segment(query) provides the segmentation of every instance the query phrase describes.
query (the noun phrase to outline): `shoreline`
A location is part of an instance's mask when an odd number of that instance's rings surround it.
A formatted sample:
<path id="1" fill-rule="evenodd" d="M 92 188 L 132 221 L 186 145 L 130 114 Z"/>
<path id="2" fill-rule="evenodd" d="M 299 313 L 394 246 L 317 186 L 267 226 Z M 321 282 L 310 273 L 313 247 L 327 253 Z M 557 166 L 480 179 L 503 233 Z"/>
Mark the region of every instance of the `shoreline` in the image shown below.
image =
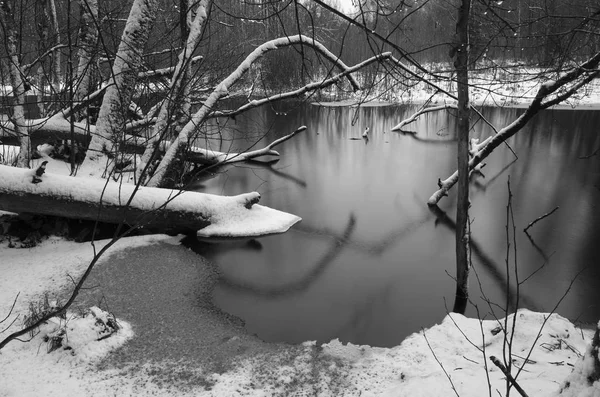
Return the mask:
<path id="1" fill-rule="evenodd" d="M 12 342 L 0 353 L 0 378 L 7 381 L 0 387 L 0 396 L 38 396 L 60 391 L 62 397 L 127 395 L 146 396 L 277 396 L 300 395 L 355 396 L 436 396 L 452 393 L 447 377 L 436 362 L 441 359 L 448 368 L 458 368 L 451 373 L 461 396 L 470 397 L 487 387 L 476 345 L 485 343 L 488 354 L 501 354 L 504 337 L 496 332 L 497 321 L 472 319 L 459 315 L 448 315 L 438 324 L 409 336 L 398 347 L 382 348 L 341 343 L 338 339 L 319 345 L 309 341 L 299 344 L 267 343 L 248 333 L 236 318 L 216 310 L 210 299 L 212 289 L 218 279 L 218 271 L 204 258 L 181 244 L 181 238 L 159 235 L 123 238 L 99 262 L 86 297 L 78 299 L 87 304 L 104 300 L 120 321 L 129 323 L 134 335 L 119 347 L 108 349 L 98 359 L 90 359 L 62 349 L 47 353 L 39 336 L 29 343 Z M 576 327 L 564 317 L 521 310 L 518 315 L 518 334 L 514 348 L 520 351 L 536 345 L 526 372 L 521 375 L 519 382 L 531 394 L 549 395 L 559 387 L 558 382 L 581 373 L 570 369 L 579 364 L 577 351 L 584 352 L 594 332 Z M 0 255 L 11 262 L 2 275 L 13 289 L 1 291 L 0 309 L 5 313 L 15 291 L 28 290 L 30 299 L 69 284 L 66 274 L 78 275 L 86 267 L 92 250 L 89 243 L 75 243 L 53 238 L 32 249 L 8 249 L 5 241 L 0 247 Z M 506 383 L 502 373 L 490 367 L 489 377 L 493 387 L 502 390 Z M 541 347 L 553 345 L 570 336 L 568 348 L 548 350 Z M 91 344 L 90 349 L 102 351 L 101 345 L 111 341 L 111 337 Z M 160 283 L 166 271 L 175 275 L 175 282 Z M 21 312 L 27 309 L 25 300 L 21 299 L 15 310 Z M 31 382 L 32 368 L 36 368 L 36 382 Z M 552 362 L 565 362 L 569 365 L 556 366 Z M 108 240 L 95 242 L 98 247 Z"/>
<path id="2" fill-rule="evenodd" d="M 368 108 L 373 107 L 391 107 L 414 106 L 421 106 L 426 103 L 426 100 L 413 101 L 409 102 L 399 102 L 375 100 L 368 100 L 364 101 L 360 100 L 348 99 L 347 100 L 317 101 L 313 101 L 308 104 L 313 106 L 328 107 L 349 107 L 353 108 L 364 107 Z M 582 103 L 577 105 L 563 104 L 559 104 L 543 110 L 557 110 L 590 111 L 600 110 L 600 101 L 596 102 Z M 501 105 L 489 103 L 485 103 L 480 101 L 472 101 L 472 104 L 477 107 L 490 107 L 512 109 L 527 109 L 528 103 L 513 103 Z M 438 101 L 431 101 L 430 106 L 439 105 L 444 102 Z M 455 101 L 450 101 L 447 103 L 455 103 Z"/>

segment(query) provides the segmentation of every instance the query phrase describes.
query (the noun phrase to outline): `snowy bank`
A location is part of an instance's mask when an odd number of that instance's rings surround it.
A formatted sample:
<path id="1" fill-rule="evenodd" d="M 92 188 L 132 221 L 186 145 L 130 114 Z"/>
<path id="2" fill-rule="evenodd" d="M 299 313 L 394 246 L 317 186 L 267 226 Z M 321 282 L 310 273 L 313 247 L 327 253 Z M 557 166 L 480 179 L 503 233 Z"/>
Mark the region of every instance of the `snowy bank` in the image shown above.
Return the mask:
<path id="1" fill-rule="evenodd" d="M 343 344 L 336 340 L 320 346 L 309 341 L 299 346 L 265 343 L 244 333 L 241 328 L 223 321 L 222 325 L 203 328 L 203 336 L 195 342 L 200 345 L 219 340 L 212 348 L 232 354 L 232 362 L 218 365 L 195 364 L 170 360 L 142 360 L 124 367 L 116 367 L 108 359 L 99 367 L 102 355 L 127 355 L 129 343 L 147 344 L 148 352 L 157 347 L 140 337 L 135 319 L 115 335 L 99 341 L 91 317 L 79 334 L 85 336 L 72 341 L 80 355 L 73 355 L 70 349 L 60 349 L 47 353 L 47 346 L 39 338 L 51 331 L 46 329 L 30 343 L 12 342 L 0 352 L 0 396 L 37 396 L 44 395 L 79 396 L 148 395 L 171 396 L 278 396 L 301 395 L 336 396 L 443 396 L 454 394 L 448 376 L 461 397 L 488 395 L 486 363 L 493 395 L 503 394 L 506 386 L 503 373 L 488 360 L 492 354 L 503 361 L 504 320 L 476 320 L 453 314 L 447 316 L 440 324 L 410 336 L 399 346 L 390 349 Z M 513 373 L 524 366 L 517 380 L 530 395 L 554 395 L 570 375 L 573 391 L 576 380 L 585 376 L 585 367 L 580 358 L 591 341 L 592 331 L 577 328 L 562 316 L 523 311 L 518 311 L 513 344 Z M 51 239 L 29 250 L 0 248 L 0 312 L 6 315 L 17 293 L 21 292 L 12 316 L 26 314 L 29 300 L 35 300 L 46 292 L 69 286 L 71 282 L 67 274 L 77 278 L 93 255 L 93 246 Z M 113 254 L 98 262 L 100 268 L 121 259 L 123 267 L 128 262 L 127 253 L 137 247 L 168 243 L 172 248 L 168 256 L 173 263 L 196 255 L 179 244 L 179 239 L 162 236 L 146 236 L 122 239 L 112 249 Z M 201 294 L 207 301 L 200 306 L 211 312 L 210 293 Z M 232 330 L 225 339 L 217 331 L 228 325 Z M 221 315 L 212 312 L 205 322 L 213 322 Z M 157 341 L 169 339 L 172 335 L 157 335 Z M 98 241 L 95 246 L 98 250 L 107 241 Z M 512 329 L 512 315 L 507 328 Z M 571 375 L 574 365 L 579 369 Z M 20 325 L 20 319 L 11 329 Z M 158 264 L 148 263 L 149 268 Z"/>

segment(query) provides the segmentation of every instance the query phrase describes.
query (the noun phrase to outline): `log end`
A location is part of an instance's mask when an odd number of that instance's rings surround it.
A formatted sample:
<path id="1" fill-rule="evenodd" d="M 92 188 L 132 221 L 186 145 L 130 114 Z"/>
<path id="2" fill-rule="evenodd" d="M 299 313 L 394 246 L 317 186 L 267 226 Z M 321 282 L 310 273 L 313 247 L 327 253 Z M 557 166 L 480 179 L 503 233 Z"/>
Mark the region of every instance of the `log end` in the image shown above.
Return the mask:
<path id="1" fill-rule="evenodd" d="M 211 219 L 211 224 L 204 228 L 197 231 L 197 236 L 199 239 L 212 241 L 217 240 L 225 240 L 249 238 L 264 236 L 283 233 L 287 231 L 295 224 L 302 220 L 301 218 L 295 215 L 256 204 L 249 210 L 242 206 L 230 210 L 226 217 L 215 218 Z"/>

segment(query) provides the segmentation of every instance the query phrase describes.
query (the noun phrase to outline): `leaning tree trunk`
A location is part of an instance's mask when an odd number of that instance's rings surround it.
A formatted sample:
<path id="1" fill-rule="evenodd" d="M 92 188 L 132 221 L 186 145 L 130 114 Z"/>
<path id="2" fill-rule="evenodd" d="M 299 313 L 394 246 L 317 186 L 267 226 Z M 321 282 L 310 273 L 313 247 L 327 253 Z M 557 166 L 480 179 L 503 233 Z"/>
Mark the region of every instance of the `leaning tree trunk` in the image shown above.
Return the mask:
<path id="1" fill-rule="evenodd" d="M 191 61 L 193 54 L 201 40 L 203 28 L 205 22 L 207 18 L 207 8 L 210 0 L 201 0 L 196 10 L 196 15 L 190 27 L 186 43 L 180 54 L 170 85 L 168 95 L 162 104 L 145 151 L 137 167 L 136 172 L 136 177 L 142 179 L 146 170 L 148 164 L 151 163 L 158 153 L 158 149 L 155 144 L 165 138 L 172 116 L 183 103 L 183 95 L 186 83 L 188 83 L 189 71 L 191 67 Z"/>
<path id="2" fill-rule="evenodd" d="M 25 89 L 23 77 L 20 67 L 20 63 L 18 49 L 18 32 L 13 13 L 13 9 L 9 3 L 9 0 L 6 0 L 0 3 L 0 23 L 3 29 L 6 51 L 9 59 L 8 64 L 10 81 L 14 102 L 12 109 L 12 119 L 20 144 L 20 151 L 17 160 L 17 167 L 28 168 L 31 154 L 31 145 L 29 133 L 25 125 L 24 107 L 25 103 Z"/>
<path id="3" fill-rule="evenodd" d="M 115 143 L 121 142 L 127 119 L 127 111 L 134 91 L 138 73 L 142 60 L 143 50 L 147 42 L 149 34 L 156 17 L 158 9 L 158 0 L 135 0 L 131 9 L 112 68 L 112 76 L 109 81 L 109 86 L 106 90 L 96 125 L 96 133 L 92 138 L 84 161 L 80 170 L 80 175 L 93 176 L 97 177 L 111 173 L 112 161 L 117 155 Z"/>
<path id="4" fill-rule="evenodd" d="M 205 120 L 208 115 L 213 111 L 219 100 L 228 94 L 231 87 L 249 70 L 253 63 L 259 60 L 264 54 L 282 47 L 294 45 L 303 45 L 311 47 L 344 71 L 351 69 L 319 42 L 313 38 L 301 35 L 288 36 L 271 40 L 260 45 L 246 57 L 235 70 L 216 86 L 197 112 L 192 115 L 191 119 L 181 130 L 164 155 L 154 174 L 147 183 L 148 186 L 163 186 L 168 184 L 168 180 L 174 169 L 175 160 L 183 157 L 183 154 L 187 149 L 191 135 Z M 347 77 L 355 90 L 361 88 L 355 78 L 348 73 Z"/>
<path id="5" fill-rule="evenodd" d="M 468 144 L 469 138 L 469 86 L 468 70 L 469 54 L 469 44 L 468 29 L 471 0 L 463 0 L 458 10 L 456 54 L 455 65 L 457 73 L 458 97 L 458 170 L 459 178 L 458 185 L 456 235 L 456 252 L 457 282 L 455 299 L 453 311 L 464 314 L 468 299 L 468 278 L 469 272 L 468 249 L 468 222 L 469 188 L 468 182 L 469 172 L 468 166 L 469 158 Z"/>

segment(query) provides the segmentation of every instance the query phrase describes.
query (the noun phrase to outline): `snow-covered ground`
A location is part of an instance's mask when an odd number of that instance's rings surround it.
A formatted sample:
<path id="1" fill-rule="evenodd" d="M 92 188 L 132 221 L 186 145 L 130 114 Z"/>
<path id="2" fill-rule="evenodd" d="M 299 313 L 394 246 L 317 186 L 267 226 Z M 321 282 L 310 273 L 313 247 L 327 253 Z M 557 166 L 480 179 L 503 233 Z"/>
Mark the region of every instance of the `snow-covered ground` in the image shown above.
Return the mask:
<path id="1" fill-rule="evenodd" d="M 502 373 L 489 359 L 492 354 L 502 361 L 505 336 L 503 319 L 481 321 L 454 314 L 446 317 L 441 323 L 409 337 L 399 346 L 390 349 L 343 344 L 335 340 L 320 347 L 309 341 L 300 346 L 264 343 L 251 336 L 240 334 L 229 339 L 237 340 L 236 351 L 252 350 L 256 353 L 239 356 L 233 365 L 222 368 L 184 365 L 165 361 L 138 362 L 136 366 L 123 368 L 97 367 L 102 358 L 136 338 L 136 324 L 120 321 L 121 329 L 107 339 L 97 340 L 100 335 L 89 315 L 83 319 L 70 312 L 66 318 L 68 349 L 61 347 L 49 353 L 43 337 L 55 331 L 56 323 L 47 324 L 30 342 L 13 341 L 0 352 L 0 396 L 123 396 L 127 395 L 192 396 L 298 396 L 309 395 L 332 396 L 445 396 L 454 394 L 452 387 L 463 397 L 488 395 L 489 386 L 493 395 L 505 395 L 506 382 Z M 578 328 L 561 316 L 518 311 L 512 348 L 513 374 L 522 367 L 517 381 L 531 395 L 554 395 L 569 376 L 570 384 L 566 395 L 582 395 L 591 360 L 581 360 L 592 338 L 592 331 Z M 20 293 L 10 319 L 2 323 L 2 330 L 18 315 L 16 322 L 0 335 L 2 339 L 21 325 L 30 301 L 36 301 L 46 292 L 55 292 L 69 286 L 71 282 L 67 274 L 75 277 L 83 272 L 93 255 L 91 243 L 75 243 L 52 238 L 31 249 L 9 249 L 5 241 L 0 248 L 0 317 L 7 315 L 16 296 Z M 145 236 L 122 239 L 111 249 L 117 253 L 137 247 L 161 243 L 174 244 L 181 253 L 189 255 L 188 249 L 179 244 L 179 237 Z M 153 375 L 162 371 L 170 374 L 179 373 L 169 382 L 158 382 Z M 592 386 L 587 389 L 587 395 L 599 395 L 600 387 Z M 203 380 L 190 383 L 180 379 L 192 377 Z M 112 257 L 107 257 L 97 265 L 102 266 Z M 97 250 L 108 241 L 98 241 Z M 266 346 L 264 350 L 255 348 L 258 343 Z M 512 315 L 507 328 L 512 329 Z"/>
<path id="2" fill-rule="evenodd" d="M 555 73 L 538 68 L 513 66 L 509 65 L 505 68 L 496 68 L 492 67 L 470 73 L 470 102 L 476 106 L 515 107 L 525 107 L 533 100 L 541 84 L 557 77 Z M 456 101 L 441 93 L 436 93 L 436 89 L 426 83 L 413 81 L 407 82 L 409 88 L 394 81 L 383 73 L 375 79 L 378 83 L 375 87 L 371 87 L 367 90 L 353 93 L 349 99 L 333 102 L 323 101 L 315 103 L 328 106 L 373 106 L 403 104 L 419 104 L 428 103 L 432 104 L 455 103 Z M 594 80 L 588 84 L 575 95 L 555 107 L 561 108 L 597 108 L 600 104 L 600 81 Z M 450 81 L 451 73 L 447 72 L 449 65 L 438 65 L 437 68 L 444 71 L 436 73 L 440 78 L 433 78 L 429 81 L 442 89 L 456 96 L 456 84 Z M 326 96 L 335 97 L 347 95 L 339 91 L 338 87 L 334 86 L 325 89 Z M 428 65 L 427 70 L 436 70 L 436 65 Z M 369 86 L 368 82 L 361 82 L 361 86 Z"/>

